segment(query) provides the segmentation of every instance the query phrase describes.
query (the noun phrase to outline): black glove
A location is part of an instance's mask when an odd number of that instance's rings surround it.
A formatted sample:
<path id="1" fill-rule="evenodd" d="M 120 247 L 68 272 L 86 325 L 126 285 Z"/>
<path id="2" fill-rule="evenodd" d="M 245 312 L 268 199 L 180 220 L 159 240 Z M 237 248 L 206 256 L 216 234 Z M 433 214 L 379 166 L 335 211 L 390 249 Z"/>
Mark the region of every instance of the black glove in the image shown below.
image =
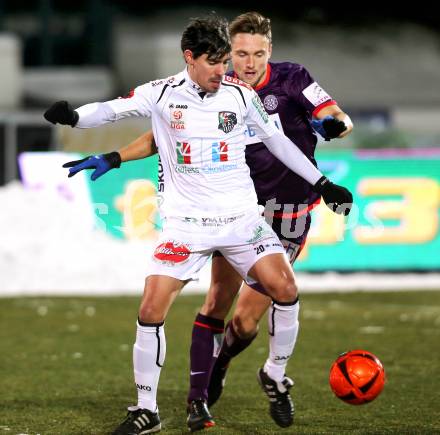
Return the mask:
<path id="1" fill-rule="evenodd" d="M 79 115 L 72 107 L 67 101 L 58 101 L 51 106 L 44 114 L 44 118 L 48 121 L 54 124 L 70 125 L 72 128 L 76 125 L 79 119 Z"/>
<path id="2" fill-rule="evenodd" d="M 338 137 L 341 133 L 347 129 L 347 127 L 344 122 L 337 119 L 329 115 L 324 118 L 319 120 L 315 119 L 311 122 L 313 127 L 326 141 L 330 141 L 330 139 Z"/>
<path id="3" fill-rule="evenodd" d="M 64 164 L 63 163 L 63 167 L 70 168 L 68 178 L 73 176 L 80 171 L 84 169 L 95 169 L 90 178 L 94 181 L 101 176 L 110 170 L 114 168 L 119 168 L 121 164 L 121 158 L 119 152 L 112 152 L 110 153 L 92 156 L 89 156 L 81 160 L 71 161 Z"/>
<path id="4" fill-rule="evenodd" d="M 313 190 L 318 193 L 322 196 L 327 206 L 334 212 L 338 214 L 343 214 L 346 216 L 350 213 L 353 202 L 353 198 L 352 194 L 349 190 L 344 187 L 332 183 L 329 179 L 324 176 L 323 175 L 313 187 Z"/>

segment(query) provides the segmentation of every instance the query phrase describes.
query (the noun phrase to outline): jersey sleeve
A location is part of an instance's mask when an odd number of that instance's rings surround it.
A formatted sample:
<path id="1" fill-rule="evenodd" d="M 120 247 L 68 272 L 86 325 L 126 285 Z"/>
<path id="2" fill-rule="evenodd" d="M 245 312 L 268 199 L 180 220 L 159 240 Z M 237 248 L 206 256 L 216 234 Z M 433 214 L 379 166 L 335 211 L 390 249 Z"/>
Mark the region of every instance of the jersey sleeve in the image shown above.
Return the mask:
<path id="1" fill-rule="evenodd" d="M 76 109 L 79 119 L 76 125 L 77 128 L 93 128 L 108 123 L 117 121 L 129 117 L 151 117 L 151 113 L 153 105 L 152 103 L 153 99 L 151 83 L 148 83 L 137 88 L 129 93 L 127 97 L 115 99 L 103 103 L 98 102 L 85 105 Z"/>
<path id="2" fill-rule="evenodd" d="M 272 137 L 278 130 L 274 123 L 267 113 L 257 93 L 253 90 L 248 90 L 246 93 L 246 117 L 245 121 L 248 126 L 256 131 L 257 136 L 263 141 L 267 138 Z"/>
<path id="3" fill-rule="evenodd" d="M 288 81 L 286 83 L 288 95 L 292 98 L 304 108 L 304 110 L 311 112 L 314 117 L 323 107 L 338 104 L 332 98 L 313 78 L 304 66 L 299 66 L 299 68 L 294 69 L 289 75 Z"/>
<path id="4" fill-rule="evenodd" d="M 108 102 L 108 104 L 114 113 L 115 121 L 121 119 L 128 117 L 151 117 L 153 103 L 153 88 L 150 82 L 136 88 L 125 97 L 121 97 Z"/>

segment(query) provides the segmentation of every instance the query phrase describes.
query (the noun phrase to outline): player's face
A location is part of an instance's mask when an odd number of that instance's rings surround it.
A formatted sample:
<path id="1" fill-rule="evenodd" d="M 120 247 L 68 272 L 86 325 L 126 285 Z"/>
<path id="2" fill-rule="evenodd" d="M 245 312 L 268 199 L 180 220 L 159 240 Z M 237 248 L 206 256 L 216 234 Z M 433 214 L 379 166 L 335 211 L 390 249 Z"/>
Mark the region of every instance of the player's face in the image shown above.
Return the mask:
<path id="1" fill-rule="evenodd" d="M 247 83 L 253 87 L 255 87 L 264 81 L 267 67 L 272 51 L 272 46 L 267 37 L 260 34 L 238 33 L 232 39 L 232 60 L 233 68 L 239 79 Z"/>
<path id="2" fill-rule="evenodd" d="M 192 80 L 196 83 L 206 92 L 213 93 L 217 92 L 220 87 L 223 76 L 227 71 L 230 59 L 230 55 L 226 53 L 222 58 L 214 60 L 213 59 L 209 59 L 207 54 L 204 54 L 195 59 L 192 56 L 191 51 L 186 50 L 184 54 L 188 65 L 188 72 Z"/>

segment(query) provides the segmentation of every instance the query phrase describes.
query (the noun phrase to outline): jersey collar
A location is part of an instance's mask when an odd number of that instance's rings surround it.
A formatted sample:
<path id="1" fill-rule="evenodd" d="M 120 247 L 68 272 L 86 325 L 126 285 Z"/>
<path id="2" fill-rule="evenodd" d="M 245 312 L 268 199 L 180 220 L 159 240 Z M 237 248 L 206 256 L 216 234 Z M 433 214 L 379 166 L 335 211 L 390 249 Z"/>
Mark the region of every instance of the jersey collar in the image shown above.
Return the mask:
<path id="1" fill-rule="evenodd" d="M 202 88 L 196 83 L 191 79 L 187 68 L 185 68 L 183 72 L 185 80 L 187 81 L 189 87 L 195 91 L 196 93 L 202 92 Z"/>
<path id="2" fill-rule="evenodd" d="M 197 95 L 201 98 L 203 99 L 204 96 L 210 97 L 215 94 L 204 92 L 202 88 L 195 82 L 192 80 L 188 72 L 188 68 L 185 68 L 183 72 L 184 77 L 187 84 L 187 88 L 192 94 Z M 202 96 L 203 93 L 203 98 Z"/>
<path id="3" fill-rule="evenodd" d="M 268 63 L 267 65 L 265 78 L 264 78 L 263 82 L 262 82 L 253 89 L 256 91 L 257 91 L 261 89 L 266 86 L 269 82 L 271 77 L 271 65 Z"/>

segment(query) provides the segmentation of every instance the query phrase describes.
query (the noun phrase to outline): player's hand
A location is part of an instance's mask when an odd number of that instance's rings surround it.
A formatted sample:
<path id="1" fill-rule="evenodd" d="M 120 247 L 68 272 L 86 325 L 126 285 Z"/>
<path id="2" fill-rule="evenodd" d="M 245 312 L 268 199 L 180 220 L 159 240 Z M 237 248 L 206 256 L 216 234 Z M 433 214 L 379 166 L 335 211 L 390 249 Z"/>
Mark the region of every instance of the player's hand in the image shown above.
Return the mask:
<path id="1" fill-rule="evenodd" d="M 51 106 L 44 114 L 44 118 L 48 121 L 54 124 L 70 125 L 72 128 L 76 125 L 79 119 L 79 115 L 72 107 L 67 101 L 58 101 Z"/>
<path id="2" fill-rule="evenodd" d="M 352 194 L 349 190 L 342 186 L 337 185 L 333 183 L 327 178 L 323 175 L 313 187 L 313 190 L 318 193 L 322 196 L 327 206 L 334 212 L 338 214 L 343 214 L 346 216 L 350 213 L 353 202 L 353 198 Z"/>
<path id="3" fill-rule="evenodd" d="M 72 161 L 63 164 L 63 167 L 70 168 L 69 171 L 68 177 L 71 177 L 82 170 L 87 169 L 95 169 L 90 178 L 94 181 L 101 176 L 110 170 L 114 168 L 119 168 L 121 164 L 121 158 L 119 152 L 112 152 L 105 154 L 90 156 L 80 160 Z"/>
<path id="4" fill-rule="evenodd" d="M 322 119 L 315 119 L 311 121 L 312 126 L 316 132 L 318 132 L 326 141 L 330 141 L 330 139 L 337 138 L 341 133 L 347 129 L 347 127 L 344 122 L 337 119 L 329 115 Z"/>

